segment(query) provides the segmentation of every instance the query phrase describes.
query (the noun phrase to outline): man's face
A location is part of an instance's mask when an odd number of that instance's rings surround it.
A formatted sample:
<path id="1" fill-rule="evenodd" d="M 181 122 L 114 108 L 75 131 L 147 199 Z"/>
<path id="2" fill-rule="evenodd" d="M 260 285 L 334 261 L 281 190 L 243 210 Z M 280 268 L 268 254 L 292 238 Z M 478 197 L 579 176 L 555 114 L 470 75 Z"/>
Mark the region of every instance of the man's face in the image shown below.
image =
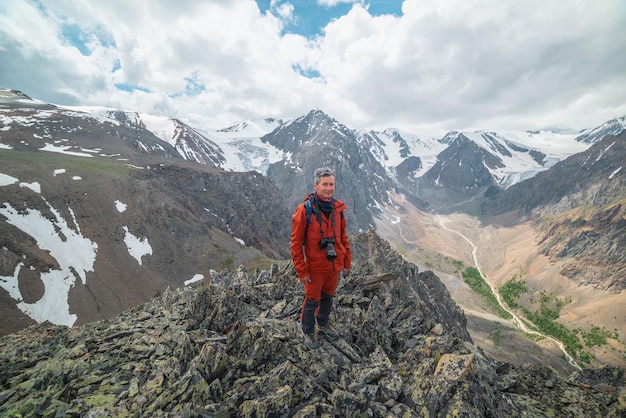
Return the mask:
<path id="1" fill-rule="evenodd" d="M 335 185 L 335 181 L 334 176 L 323 176 L 318 184 L 314 183 L 314 187 L 316 191 L 321 198 L 325 200 L 329 200 L 333 197 L 334 193 Z"/>

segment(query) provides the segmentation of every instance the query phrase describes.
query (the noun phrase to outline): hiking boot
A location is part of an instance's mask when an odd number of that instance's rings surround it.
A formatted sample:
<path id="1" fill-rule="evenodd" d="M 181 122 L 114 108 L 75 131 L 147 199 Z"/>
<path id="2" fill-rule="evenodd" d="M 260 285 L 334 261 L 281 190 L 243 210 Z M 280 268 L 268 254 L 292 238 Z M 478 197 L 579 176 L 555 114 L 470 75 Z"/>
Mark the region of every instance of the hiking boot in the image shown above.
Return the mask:
<path id="1" fill-rule="evenodd" d="M 323 326 L 317 325 L 315 327 L 316 331 L 333 340 L 336 340 L 339 336 L 339 335 L 338 331 L 333 328 L 330 324 L 325 325 L 327 326 Z"/>
<path id="2" fill-rule="evenodd" d="M 304 333 L 304 342 L 307 347 L 312 350 L 320 347 L 320 343 L 318 341 L 316 332 L 315 331 L 309 334 Z"/>

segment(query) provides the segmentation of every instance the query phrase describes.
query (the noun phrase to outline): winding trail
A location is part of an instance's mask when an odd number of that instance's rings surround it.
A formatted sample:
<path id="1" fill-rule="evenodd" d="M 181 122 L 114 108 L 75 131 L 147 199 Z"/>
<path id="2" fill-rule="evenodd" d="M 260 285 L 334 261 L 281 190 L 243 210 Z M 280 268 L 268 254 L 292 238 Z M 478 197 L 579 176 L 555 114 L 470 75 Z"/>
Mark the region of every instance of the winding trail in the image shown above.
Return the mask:
<path id="1" fill-rule="evenodd" d="M 504 304 L 499 293 L 488 279 L 481 269 L 480 266 L 477 255 L 477 246 L 468 238 L 460 232 L 449 228 L 445 224 L 445 220 L 437 213 L 435 213 L 439 224 L 444 229 L 458 235 L 466 241 L 472 248 L 472 255 L 476 268 L 489 286 L 492 292 L 495 296 L 500 306 L 507 312 L 512 315 L 513 319 L 514 325 L 521 329 L 525 333 L 537 335 L 550 340 L 555 343 L 564 354 L 571 365 L 581 371 L 581 368 L 574 359 L 567 351 L 563 343 L 553 337 L 534 330 L 529 329 L 521 319 Z"/>

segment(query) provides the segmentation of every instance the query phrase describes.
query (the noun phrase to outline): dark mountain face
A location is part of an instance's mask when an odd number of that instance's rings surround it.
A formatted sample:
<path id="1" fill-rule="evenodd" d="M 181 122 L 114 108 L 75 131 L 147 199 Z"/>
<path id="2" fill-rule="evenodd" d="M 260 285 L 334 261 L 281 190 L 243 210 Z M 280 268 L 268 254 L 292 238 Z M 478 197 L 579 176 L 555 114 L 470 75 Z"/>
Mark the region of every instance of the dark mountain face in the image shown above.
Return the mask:
<path id="1" fill-rule="evenodd" d="M 424 183 L 430 181 L 433 186 L 462 190 L 469 190 L 478 191 L 495 183 L 488 169 L 505 166 L 499 158 L 483 149 L 463 135 L 460 135 L 451 145 L 438 156 L 438 160 L 434 167 L 429 170 L 424 176 Z"/>
<path id="2" fill-rule="evenodd" d="M 593 144 L 603 139 L 607 135 L 618 135 L 624 130 L 624 126 L 626 123 L 626 116 L 621 117 L 608 121 L 600 126 L 589 131 L 577 137 L 576 140 L 584 143 Z"/>
<path id="3" fill-rule="evenodd" d="M 282 126 L 261 139 L 292 155 L 290 161 L 285 160 L 270 166 L 266 175 L 280 188 L 282 198 L 294 208 L 308 193 L 313 192 L 314 172 L 317 167 L 328 166 L 334 168 L 336 173 L 336 197 L 347 203 L 346 217 L 350 231 L 364 230 L 373 227 L 372 214 L 376 214 L 376 202 L 385 201 L 388 192 L 393 186 L 382 166 L 371 153 L 368 148 L 359 143 L 356 133 L 319 111 L 312 111 L 307 115 Z"/>
<path id="4" fill-rule="evenodd" d="M 420 158 L 416 156 L 412 156 L 407 158 L 400 164 L 395 168 L 396 179 L 398 183 L 411 190 L 415 190 L 417 186 L 417 178 L 416 174 L 422 167 L 422 163 Z"/>
<path id="5" fill-rule="evenodd" d="M 495 181 L 489 169 L 500 168 L 504 166 L 500 158 L 479 146 L 461 133 L 447 148 L 438 155 L 436 164 L 419 179 L 419 196 L 435 203 L 449 205 L 479 195 L 491 186 L 495 185 Z"/>
<path id="6" fill-rule="evenodd" d="M 226 160 L 219 146 L 192 128 L 178 120 L 174 120 L 176 127 L 174 134 L 175 146 L 180 155 L 187 160 L 218 167 L 222 165 Z"/>
<path id="7" fill-rule="evenodd" d="M 207 165 L 184 161 L 173 147 L 129 119 L 117 125 L 108 121 L 103 122 L 80 112 L 47 107 L 32 107 L 15 104 L 3 113 L 25 123 L 0 125 L 0 170 L 2 181 L 0 188 L 0 288 L 0 334 L 14 332 L 33 322 L 39 314 L 52 306 L 67 306 L 67 312 L 57 322 L 79 324 L 110 317 L 129 307 L 142 303 L 169 287 L 178 287 L 195 276 L 209 276 L 212 269 L 234 268 L 243 263 L 253 264 L 264 258 L 289 258 L 290 213 L 280 199 L 268 201 L 268 196 L 280 196 L 279 192 L 271 181 L 257 173 L 233 173 Z M 30 313 L 30 317 L 17 307 L 18 302 Z M 50 298 L 54 291 L 57 300 Z"/>

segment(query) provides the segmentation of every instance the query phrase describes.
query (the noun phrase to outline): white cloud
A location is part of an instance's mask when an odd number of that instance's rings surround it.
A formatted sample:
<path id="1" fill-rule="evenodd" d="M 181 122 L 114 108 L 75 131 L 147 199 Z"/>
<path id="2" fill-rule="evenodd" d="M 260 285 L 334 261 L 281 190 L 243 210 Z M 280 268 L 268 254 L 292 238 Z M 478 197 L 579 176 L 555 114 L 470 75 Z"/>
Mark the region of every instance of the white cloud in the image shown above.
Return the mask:
<path id="1" fill-rule="evenodd" d="M 18 0 L 0 4 L 0 86 L 21 90 L 36 98 L 68 105 L 102 105 L 174 117 L 201 128 L 221 128 L 248 118 L 295 117 L 317 107 L 353 128 L 383 128 L 391 126 L 417 133 L 467 129 L 496 129 L 589 128 L 626 113 L 626 7 L 619 2 L 536 0 L 509 2 L 482 0 L 404 0 L 401 17 L 369 15 L 363 2 L 355 1 L 349 13 L 328 23 L 322 36 L 312 39 L 283 32 L 283 23 L 293 18 L 294 9 L 288 2 L 276 3 L 272 13 L 262 13 L 253 0 L 160 2 L 53 0 L 40 3 Z M 320 7 L 333 6 L 338 0 L 319 1 Z"/>
<path id="2" fill-rule="evenodd" d="M 345 3 L 346 4 L 354 3 L 363 4 L 363 0 L 317 0 L 317 3 L 322 6 L 327 7 L 333 7 L 339 4 Z"/>

